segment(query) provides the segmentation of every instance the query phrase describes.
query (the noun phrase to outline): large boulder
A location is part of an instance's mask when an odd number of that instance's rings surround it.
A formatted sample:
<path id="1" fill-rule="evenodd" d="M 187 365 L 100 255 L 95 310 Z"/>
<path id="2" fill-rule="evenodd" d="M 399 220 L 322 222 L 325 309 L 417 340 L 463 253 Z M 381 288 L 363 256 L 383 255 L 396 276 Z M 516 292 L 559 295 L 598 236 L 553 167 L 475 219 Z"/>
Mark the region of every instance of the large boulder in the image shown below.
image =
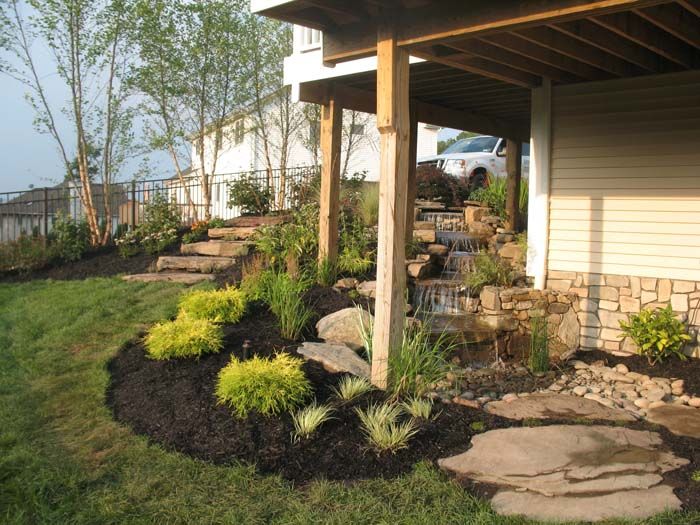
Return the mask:
<path id="1" fill-rule="evenodd" d="M 364 343 L 361 333 L 361 326 L 369 327 L 373 321 L 373 316 L 368 312 L 364 310 L 356 308 L 347 308 L 333 313 L 319 320 L 316 326 L 318 337 L 328 343 L 333 343 L 344 344 L 353 349 L 358 350 L 364 348 Z"/>
<path id="2" fill-rule="evenodd" d="M 347 346 L 340 344 L 321 343 L 305 342 L 297 351 L 301 355 L 307 359 L 321 363 L 326 370 L 332 373 L 349 373 L 359 376 L 369 378 L 370 374 L 370 365 Z"/>

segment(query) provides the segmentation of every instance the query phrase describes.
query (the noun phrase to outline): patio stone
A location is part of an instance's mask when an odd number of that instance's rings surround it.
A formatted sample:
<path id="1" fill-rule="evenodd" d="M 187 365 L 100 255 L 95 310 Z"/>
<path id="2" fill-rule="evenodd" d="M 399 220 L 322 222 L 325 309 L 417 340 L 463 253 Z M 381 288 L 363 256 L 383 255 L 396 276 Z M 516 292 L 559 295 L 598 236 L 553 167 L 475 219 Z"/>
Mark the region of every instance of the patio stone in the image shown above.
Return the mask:
<path id="1" fill-rule="evenodd" d="M 333 313 L 319 320 L 316 325 L 318 337 L 326 342 L 333 343 L 344 344 L 355 350 L 360 350 L 365 346 L 361 334 L 361 323 L 368 329 L 373 321 L 373 316 L 365 310 L 361 310 L 357 308 L 347 308 Z"/>
<path id="2" fill-rule="evenodd" d="M 670 404 L 649 409 L 647 414 L 647 418 L 650 422 L 664 426 L 670 430 L 674 434 L 696 438 L 700 439 L 700 409 L 676 404 L 672 405 Z"/>
<path id="3" fill-rule="evenodd" d="M 195 284 L 204 281 L 210 281 L 214 280 L 214 276 L 210 274 L 201 274 L 185 272 L 173 272 L 171 273 L 150 273 L 126 275 L 122 276 L 122 280 L 126 281 L 145 282 L 171 282 L 189 285 Z"/>
<path id="4" fill-rule="evenodd" d="M 201 256 L 160 256 L 157 262 L 157 268 L 159 272 L 168 270 L 183 271 L 206 273 L 212 273 L 225 270 L 236 264 L 236 260 L 229 257 Z"/>
<path id="5" fill-rule="evenodd" d="M 583 418 L 593 420 L 628 421 L 634 421 L 635 417 L 623 410 L 607 407 L 594 400 L 580 397 L 557 394 L 542 393 L 520 398 L 509 403 L 501 401 L 489 403 L 485 407 L 486 412 L 499 416 L 519 420 L 531 418 L 542 419 L 572 419 Z"/>
<path id="6" fill-rule="evenodd" d="M 494 430 L 472 437 L 472 449 L 464 453 L 438 461 L 440 467 L 461 478 L 495 485 L 502 488 L 493 499 L 493 507 L 501 515 L 523 515 L 537 519 L 594 521 L 613 518 L 641 518 L 653 515 L 667 508 L 679 510 L 681 503 L 669 487 L 663 485 L 663 474 L 687 464 L 686 460 L 665 449 L 659 433 L 617 427 L 576 425 L 555 425 L 540 427 L 516 427 Z"/>
<path id="7" fill-rule="evenodd" d="M 370 374 L 370 365 L 347 346 L 341 344 L 319 343 L 306 342 L 296 351 L 306 359 L 320 362 L 327 371 L 334 373 L 341 373 L 345 372 L 359 376 L 369 378 Z"/>

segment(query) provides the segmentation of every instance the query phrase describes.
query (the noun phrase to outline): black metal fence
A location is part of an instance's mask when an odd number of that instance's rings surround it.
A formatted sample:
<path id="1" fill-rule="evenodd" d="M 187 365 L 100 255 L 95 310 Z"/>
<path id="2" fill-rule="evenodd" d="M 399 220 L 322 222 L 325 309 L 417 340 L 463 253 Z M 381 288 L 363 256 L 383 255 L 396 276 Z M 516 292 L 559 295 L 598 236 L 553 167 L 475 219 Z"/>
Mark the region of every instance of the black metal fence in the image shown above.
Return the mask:
<path id="1" fill-rule="evenodd" d="M 112 184 L 108 192 L 102 184 L 92 184 L 92 196 L 100 224 L 105 224 L 108 208 L 112 217 L 113 233 L 121 224 L 133 228 L 143 220 L 146 205 L 157 193 L 176 203 L 181 212 L 183 224 L 189 224 L 206 216 L 206 207 L 200 178 L 192 176 L 184 178 L 184 183 L 178 178 L 139 181 Z M 67 215 L 76 220 L 86 216 L 77 185 L 66 182 L 54 187 L 34 188 L 26 191 L 0 193 L 0 242 L 14 241 L 23 235 L 45 235 L 51 232 L 53 224 L 59 214 Z M 319 172 L 318 166 L 305 166 L 268 171 L 264 170 L 213 175 L 209 178 L 210 212 L 212 217 L 230 219 L 241 215 L 241 208 L 228 206 L 230 183 L 244 178 L 257 187 L 269 190 L 273 210 L 291 209 L 297 205 L 309 188 L 309 184 Z M 108 198 L 108 206 L 105 200 L 105 193 Z"/>

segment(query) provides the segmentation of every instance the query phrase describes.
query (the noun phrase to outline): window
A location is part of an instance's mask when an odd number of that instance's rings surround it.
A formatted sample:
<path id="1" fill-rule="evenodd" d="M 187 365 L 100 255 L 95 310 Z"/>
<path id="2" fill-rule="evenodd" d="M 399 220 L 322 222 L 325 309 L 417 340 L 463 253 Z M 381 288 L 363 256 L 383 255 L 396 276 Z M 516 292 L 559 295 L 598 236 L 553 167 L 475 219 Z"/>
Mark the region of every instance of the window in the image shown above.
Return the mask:
<path id="1" fill-rule="evenodd" d="M 234 144 L 238 145 L 242 143 L 244 138 L 245 132 L 245 125 L 244 120 L 242 118 L 234 122 L 233 127 L 233 134 Z"/>
<path id="2" fill-rule="evenodd" d="M 352 124 L 351 129 L 351 131 L 350 129 L 352 135 L 364 135 L 365 130 L 365 126 L 362 124 Z"/>
<path id="3" fill-rule="evenodd" d="M 321 33 L 319 30 L 303 27 L 301 27 L 298 32 L 298 42 L 300 51 L 307 51 L 320 48 L 321 43 Z"/>
<path id="4" fill-rule="evenodd" d="M 483 136 L 473 138 L 460 140 L 445 150 L 442 154 L 459 153 L 488 153 L 492 152 L 498 141 L 499 138 Z"/>

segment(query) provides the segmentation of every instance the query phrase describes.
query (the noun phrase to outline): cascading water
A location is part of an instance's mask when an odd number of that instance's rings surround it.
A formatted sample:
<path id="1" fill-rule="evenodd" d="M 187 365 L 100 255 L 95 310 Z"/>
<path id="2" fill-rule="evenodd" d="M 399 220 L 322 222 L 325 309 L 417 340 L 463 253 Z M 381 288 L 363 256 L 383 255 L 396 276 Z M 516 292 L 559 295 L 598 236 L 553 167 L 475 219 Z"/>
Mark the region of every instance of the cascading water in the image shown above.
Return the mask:
<path id="1" fill-rule="evenodd" d="M 423 222 L 430 222 L 435 224 L 436 231 L 455 232 L 460 232 L 464 230 L 464 214 L 460 212 L 443 212 L 445 211 L 435 212 L 430 211 L 428 212 L 424 212 L 419 215 L 419 220 Z"/>

